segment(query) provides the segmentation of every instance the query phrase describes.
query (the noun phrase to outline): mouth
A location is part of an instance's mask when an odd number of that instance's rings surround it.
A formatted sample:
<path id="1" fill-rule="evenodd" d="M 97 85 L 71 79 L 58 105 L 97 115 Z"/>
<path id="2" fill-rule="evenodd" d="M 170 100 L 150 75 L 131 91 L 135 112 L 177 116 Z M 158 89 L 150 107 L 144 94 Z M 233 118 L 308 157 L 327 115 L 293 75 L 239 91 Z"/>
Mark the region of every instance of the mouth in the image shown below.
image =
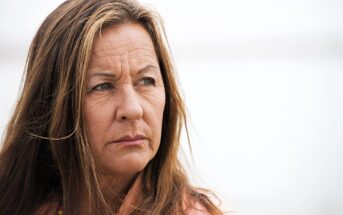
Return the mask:
<path id="1" fill-rule="evenodd" d="M 132 136 L 126 135 L 110 143 L 116 144 L 132 146 L 139 145 L 143 144 L 147 138 L 143 135 L 138 135 Z"/>

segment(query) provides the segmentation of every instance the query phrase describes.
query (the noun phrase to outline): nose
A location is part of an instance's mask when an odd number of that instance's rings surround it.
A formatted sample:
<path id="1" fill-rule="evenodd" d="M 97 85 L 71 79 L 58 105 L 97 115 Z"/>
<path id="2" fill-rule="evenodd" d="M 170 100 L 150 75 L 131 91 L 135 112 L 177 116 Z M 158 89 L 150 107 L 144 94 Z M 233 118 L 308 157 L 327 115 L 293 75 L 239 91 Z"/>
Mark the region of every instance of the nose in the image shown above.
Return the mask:
<path id="1" fill-rule="evenodd" d="M 116 114 L 116 119 L 119 121 L 123 121 L 127 120 L 132 121 L 139 120 L 143 115 L 143 109 L 140 102 L 139 97 L 135 91 L 132 86 L 128 85 L 122 87 L 121 92 L 119 95 L 118 104 Z"/>

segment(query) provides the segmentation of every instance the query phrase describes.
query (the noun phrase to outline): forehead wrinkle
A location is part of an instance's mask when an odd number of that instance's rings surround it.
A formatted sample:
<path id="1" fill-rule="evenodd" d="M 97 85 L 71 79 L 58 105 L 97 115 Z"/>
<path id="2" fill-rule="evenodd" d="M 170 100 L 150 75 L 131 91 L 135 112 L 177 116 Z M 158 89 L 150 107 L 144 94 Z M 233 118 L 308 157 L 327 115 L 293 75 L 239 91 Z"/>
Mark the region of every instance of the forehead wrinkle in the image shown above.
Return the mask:
<path id="1" fill-rule="evenodd" d="M 95 57 L 94 55 L 91 60 L 89 65 L 89 69 L 92 74 L 92 71 L 108 71 L 117 70 L 117 65 L 110 56 Z M 97 60 L 97 58 L 101 58 L 104 60 Z"/>
<path id="2" fill-rule="evenodd" d="M 108 69 L 118 71 L 119 69 L 118 66 L 120 65 L 121 69 L 120 70 L 123 71 L 123 64 L 127 64 L 125 68 L 129 67 L 134 70 L 139 69 L 145 65 L 143 64 L 150 64 L 155 65 L 155 67 L 159 68 L 156 54 L 151 52 L 143 52 L 135 53 L 135 50 L 138 50 L 138 48 L 136 49 L 132 49 L 130 53 L 118 54 L 111 52 L 111 55 L 106 55 L 106 54 L 95 56 L 93 56 L 93 58 L 91 62 L 91 68 L 94 67 L 104 69 Z M 130 55 L 134 55 L 133 57 L 131 56 L 130 58 Z"/>
<path id="3" fill-rule="evenodd" d="M 159 70 L 159 66 L 156 60 L 156 56 L 150 56 L 146 59 L 147 55 L 142 54 L 138 56 L 133 58 L 121 57 L 116 56 L 118 61 L 114 60 L 111 56 L 104 56 L 98 57 L 105 59 L 99 61 L 95 59 L 92 59 L 91 64 L 90 62 L 89 70 L 93 71 L 94 70 L 118 70 L 118 65 L 120 65 L 121 71 L 123 70 L 123 66 L 125 63 L 126 67 L 124 68 L 130 68 L 130 70 L 136 70 L 134 69 L 140 70 L 148 68 L 154 68 L 154 70 Z"/>
<path id="4" fill-rule="evenodd" d="M 94 57 L 102 58 L 103 57 L 116 57 L 118 56 L 129 55 L 133 53 L 131 52 L 142 51 L 139 55 L 151 56 L 151 57 L 155 56 L 155 51 L 150 48 L 142 47 L 136 47 L 129 49 L 119 47 L 116 47 L 112 49 L 110 49 L 106 47 L 106 48 L 101 49 L 97 49 L 91 52 Z M 118 50 L 119 48 L 119 52 Z M 120 50 L 121 49 L 123 50 Z"/>

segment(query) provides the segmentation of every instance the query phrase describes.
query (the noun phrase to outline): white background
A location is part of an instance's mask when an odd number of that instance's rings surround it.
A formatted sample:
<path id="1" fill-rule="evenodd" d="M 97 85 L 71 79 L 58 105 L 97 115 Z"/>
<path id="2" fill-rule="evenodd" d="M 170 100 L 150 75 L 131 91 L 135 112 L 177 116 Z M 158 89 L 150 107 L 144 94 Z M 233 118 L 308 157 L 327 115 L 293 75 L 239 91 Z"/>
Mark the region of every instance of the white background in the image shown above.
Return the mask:
<path id="1" fill-rule="evenodd" d="M 197 183 L 204 185 L 216 191 L 241 214 L 266 215 L 339 215 L 343 214 L 343 21 L 343 2 L 339 0 L 256 0 L 168 1 L 148 1 L 161 13 L 165 21 L 167 32 L 187 104 L 191 117 L 190 128 L 194 156 L 193 175 L 200 179 Z M 18 93 L 27 50 L 36 30 L 45 17 L 62 1 L 58 0 L 0 0 L 0 134 L 2 134 L 13 110 Z"/>

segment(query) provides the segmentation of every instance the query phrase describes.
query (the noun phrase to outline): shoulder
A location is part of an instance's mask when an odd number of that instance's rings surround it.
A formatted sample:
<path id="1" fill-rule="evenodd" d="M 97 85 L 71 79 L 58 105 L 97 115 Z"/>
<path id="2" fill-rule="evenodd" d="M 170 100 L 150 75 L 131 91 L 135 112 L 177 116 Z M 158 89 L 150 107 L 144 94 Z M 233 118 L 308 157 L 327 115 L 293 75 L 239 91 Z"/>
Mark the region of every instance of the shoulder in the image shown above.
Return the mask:
<path id="1" fill-rule="evenodd" d="M 230 207 L 229 207 L 220 200 L 215 194 L 210 191 L 203 189 L 196 189 L 195 191 L 200 195 L 207 197 L 208 200 L 221 211 L 223 215 L 238 215 L 235 210 L 234 210 Z M 207 209 L 201 202 L 201 199 L 193 200 L 192 201 L 190 196 L 186 197 L 185 196 L 185 201 L 188 206 L 187 207 L 186 214 L 189 215 L 211 215 L 211 214 Z"/>

